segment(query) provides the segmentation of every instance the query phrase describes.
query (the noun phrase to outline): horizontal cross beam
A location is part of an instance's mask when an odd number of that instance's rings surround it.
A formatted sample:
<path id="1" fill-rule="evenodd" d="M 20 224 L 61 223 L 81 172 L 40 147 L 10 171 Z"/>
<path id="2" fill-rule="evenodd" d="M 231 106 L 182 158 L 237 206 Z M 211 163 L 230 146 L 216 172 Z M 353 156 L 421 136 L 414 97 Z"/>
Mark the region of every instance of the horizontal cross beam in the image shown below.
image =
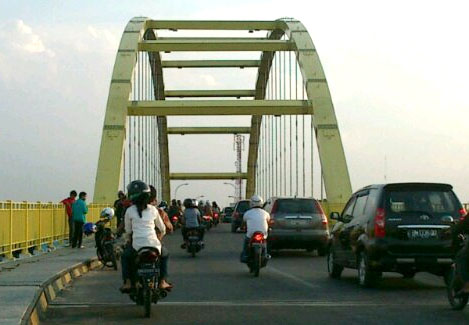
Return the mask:
<path id="1" fill-rule="evenodd" d="M 313 109 L 310 101 L 302 100 L 170 100 L 168 101 L 163 100 L 159 101 L 133 101 L 129 102 L 128 111 L 128 116 L 163 116 L 198 115 L 296 115 L 313 114 Z"/>
<path id="2" fill-rule="evenodd" d="M 257 91 L 253 90 L 166 90 L 165 93 L 165 97 L 181 97 L 179 98 L 188 97 L 238 97 L 236 98 L 245 97 L 254 97 Z"/>
<path id="3" fill-rule="evenodd" d="M 249 127 L 170 127 L 167 131 L 168 134 L 179 134 L 183 135 L 188 134 L 249 134 L 252 128 Z"/>
<path id="4" fill-rule="evenodd" d="M 197 41 L 185 40 L 148 40 L 139 43 L 138 47 L 139 51 L 158 52 L 163 51 L 167 52 L 176 51 L 285 51 L 296 50 L 296 46 L 295 43 L 287 40 L 251 40 L 247 39 L 243 40 L 215 39 L 217 40 Z"/>
<path id="5" fill-rule="evenodd" d="M 247 177 L 247 173 L 170 173 L 170 179 L 173 180 L 225 180 L 246 179 Z"/>
<path id="6" fill-rule="evenodd" d="M 147 21 L 147 28 L 154 29 L 163 29 L 176 30 L 180 29 L 205 30 L 266 30 L 285 29 L 286 27 L 284 22 L 278 21 L 219 21 L 215 20 L 209 21 L 196 21 L 192 20 L 182 21 L 154 20 L 150 21 Z"/>
<path id="7" fill-rule="evenodd" d="M 258 68 L 260 64 L 260 60 L 169 60 L 167 61 L 162 61 L 162 67 L 165 68 Z"/>

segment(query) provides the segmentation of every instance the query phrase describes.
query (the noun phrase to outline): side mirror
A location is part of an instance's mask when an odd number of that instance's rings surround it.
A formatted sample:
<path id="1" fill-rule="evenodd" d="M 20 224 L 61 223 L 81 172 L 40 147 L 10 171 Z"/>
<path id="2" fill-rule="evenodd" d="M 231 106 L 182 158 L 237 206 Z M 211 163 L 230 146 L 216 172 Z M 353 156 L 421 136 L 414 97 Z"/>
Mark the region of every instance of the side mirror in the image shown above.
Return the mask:
<path id="1" fill-rule="evenodd" d="M 337 212 L 331 212 L 330 215 L 330 219 L 332 220 L 341 221 L 341 217 L 339 213 Z"/>

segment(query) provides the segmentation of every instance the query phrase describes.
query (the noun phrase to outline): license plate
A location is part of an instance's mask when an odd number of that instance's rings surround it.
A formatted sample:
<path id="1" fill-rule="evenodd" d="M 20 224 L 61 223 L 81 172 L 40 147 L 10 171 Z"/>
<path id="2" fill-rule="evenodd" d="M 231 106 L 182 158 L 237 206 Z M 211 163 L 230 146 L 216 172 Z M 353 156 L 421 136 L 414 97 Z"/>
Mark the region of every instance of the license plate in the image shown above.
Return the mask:
<path id="1" fill-rule="evenodd" d="M 158 268 L 145 268 L 143 269 L 138 269 L 137 273 L 141 276 L 153 276 L 158 274 Z"/>
<path id="2" fill-rule="evenodd" d="M 291 224 L 295 226 L 303 226 L 308 225 L 308 221 L 306 220 L 294 220 L 296 221 L 292 221 Z"/>
<path id="3" fill-rule="evenodd" d="M 198 241 L 199 239 L 199 237 L 197 236 L 190 236 L 188 237 L 189 241 Z"/>
<path id="4" fill-rule="evenodd" d="M 437 238 L 438 236 L 438 231 L 435 229 L 413 229 L 411 230 L 407 230 L 407 235 L 409 239 L 428 239 Z"/>

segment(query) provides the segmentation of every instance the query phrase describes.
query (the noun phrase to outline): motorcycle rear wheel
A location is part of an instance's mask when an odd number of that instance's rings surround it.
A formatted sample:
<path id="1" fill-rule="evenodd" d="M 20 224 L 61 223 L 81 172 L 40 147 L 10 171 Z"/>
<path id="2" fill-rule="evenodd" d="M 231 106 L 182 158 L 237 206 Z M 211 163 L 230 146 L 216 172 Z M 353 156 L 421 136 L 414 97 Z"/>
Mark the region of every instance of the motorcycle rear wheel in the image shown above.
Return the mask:
<path id="1" fill-rule="evenodd" d="M 262 260 L 261 262 L 262 256 L 263 255 L 258 252 L 257 251 L 254 255 L 253 264 L 253 272 L 255 277 L 257 277 L 259 276 Z"/>
<path id="2" fill-rule="evenodd" d="M 457 283 L 461 281 L 459 281 L 456 274 L 455 267 L 448 271 L 448 276 L 447 274 L 448 279 L 447 292 L 448 300 L 452 309 L 455 310 L 460 310 L 464 309 L 467 304 L 469 299 L 469 295 L 465 294 L 458 297 L 456 297 L 457 291 L 458 293 L 462 286 Z"/>
<path id="3" fill-rule="evenodd" d="M 144 317 L 148 318 L 152 315 L 151 314 L 152 290 L 146 285 L 145 284 L 144 293 Z"/>

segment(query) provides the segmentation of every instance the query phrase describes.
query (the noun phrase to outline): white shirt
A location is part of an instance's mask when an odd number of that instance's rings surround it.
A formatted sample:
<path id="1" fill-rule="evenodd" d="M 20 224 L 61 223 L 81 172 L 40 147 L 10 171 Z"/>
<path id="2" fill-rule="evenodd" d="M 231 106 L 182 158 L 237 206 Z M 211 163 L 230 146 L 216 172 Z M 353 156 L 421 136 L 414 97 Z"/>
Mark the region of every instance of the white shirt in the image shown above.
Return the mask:
<path id="1" fill-rule="evenodd" d="M 161 243 L 158 239 L 155 230 L 156 226 L 164 236 L 166 228 L 160 215 L 155 207 L 149 204 L 146 209 L 142 211 L 142 217 L 139 216 L 137 208 L 134 204 L 126 210 L 125 217 L 125 229 L 127 234 L 132 234 L 132 245 L 134 249 L 138 251 L 141 247 L 154 247 L 158 249 L 161 254 Z"/>
<path id="2" fill-rule="evenodd" d="M 252 208 L 244 213 L 243 219 L 247 226 L 247 231 L 246 235 L 249 239 L 256 232 L 258 231 L 263 233 L 265 238 L 267 238 L 268 232 L 268 222 L 270 219 L 269 213 L 264 210 L 260 208 Z"/>

